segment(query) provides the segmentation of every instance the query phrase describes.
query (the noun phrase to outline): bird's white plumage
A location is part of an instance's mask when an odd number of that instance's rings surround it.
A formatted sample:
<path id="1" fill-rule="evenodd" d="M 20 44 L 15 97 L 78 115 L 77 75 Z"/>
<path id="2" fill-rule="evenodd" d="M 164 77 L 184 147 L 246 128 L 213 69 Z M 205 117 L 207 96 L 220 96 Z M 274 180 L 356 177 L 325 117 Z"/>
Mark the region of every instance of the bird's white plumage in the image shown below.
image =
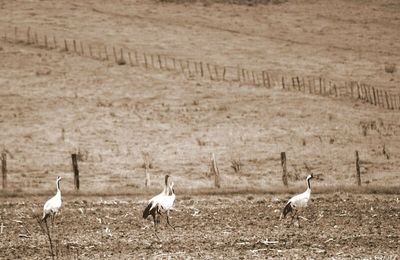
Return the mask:
<path id="1" fill-rule="evenodd" d="M 175 193 L 173 188 L 174 182 L 168 184 L 169 175 L 165 175 L 165 185 L 163 191 L 159 194 L 150 199 L 147 206 L 143 212 L 143 218 L 147 220 L 147 217 L 151 215 L 153 219 L 155 231 L 155 234 L 158 238 L 157 231 L 157 225 L 160 221 L 160 216 L 166 211 L 166 216 L 167 224 L 174 229 L 175 229 L 171 224 L 169 218 L 169 212 L 172 208 L 175 200 Z"/>
<path id="2" fill-rule="evenodd" d="M 311 195 L 311 192 L 310 179 L 313 178 L 313 175 L 309 175 L 306 179 L 307 183 L 307 190 L 304 192 L 300 194 L 296 195 L 289 199 L 284 208 L 280 218 L 285 217 L 288 213 L 293 212 L 292 219 L 294 215 L 296 215 L 298 209 L 308 206 L 307 205 Z"/>
<path id="3" fill-rule="evenodd" d="M 61 207 L 62 201 L 61 195 L 61 191 L 59 185 L 59 183 L 61 179 L 62 178 L 58 176 L 56 181 L 56 185 L 57 189 L 56 195 L 49 199 L 45 204 L 43 208 L 43 220 L 47 218 L 48 215 L 58 213 Z"/>
<path id="4" fill-rule="evenodd" d="M 309 188 L 308 187 L 306 191 L 291 198 L 291 199 L 287 202 L 292 204 L 292 207 L 299 208 L 307 206 L 307 204 L 310 198 L 311 193 L 311 189 Z"/>
<path id="5" fill-rule="evenodd" d="M 171 185 L 166 185 L 161 193 L 149 200 L 149 204 L 153 204 L 152 205 L 150 209 L 151 210 L 157 205 L 158 205 L 164 210 L 170 210 L 173 206 L 175 198 L 175 195 L 173 191 L 173 183 L 169 184 Z"/>

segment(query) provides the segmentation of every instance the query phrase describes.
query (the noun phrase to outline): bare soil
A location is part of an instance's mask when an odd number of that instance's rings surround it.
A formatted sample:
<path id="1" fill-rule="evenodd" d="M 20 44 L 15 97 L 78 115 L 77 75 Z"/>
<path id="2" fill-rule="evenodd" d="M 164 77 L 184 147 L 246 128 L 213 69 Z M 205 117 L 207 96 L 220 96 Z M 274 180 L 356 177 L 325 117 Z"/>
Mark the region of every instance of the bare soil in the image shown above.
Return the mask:
<path id="1" fill-rule="evenodd" d="M 142 198 L 65 198 L 62 212 L 52 230 L 53 241 L 60 259 L 95 259 L 108 258 L 117 259 L 150 258 L 165 259 L 169 257 L 180 259 L 193 258 L 197 259 L 234 258 L 279 258 L 302 259 L 306 258 L 319 259 L 323 258 L 340 259 L 386 257 L 385 259 L 397 259 L 400 255 L 398 245 L 400 241 L 400 202 L 398 196 L 388 195 L 356 195 L 335 193 L 330 195 L 314 196 L 309 206 L 300 215 L 309 220 L 301 219 L 290 226 L 290 219 L 279 220 L 280 212 L 284 205 L 285 196 L 228 196 L 177 197 L 176 211 L 172 211 L 172 223 L 176 226 L 176 230 L 166 226 L 165 219 L 162 219 L 159 235 L 160 240 L 155 236 L 152 222 L 141 217 L 146 201 Z M 1 236 L 0 257 L 4 259 L 42 259 L 50 257 L 48 240 L 32 216 L 32 208 L 40 214 L 41 205 L 46 198 L 36 197 L 28 201 L 21 199 L 12 199 L 1 202 L 1 221 L 5 227 Z"/>

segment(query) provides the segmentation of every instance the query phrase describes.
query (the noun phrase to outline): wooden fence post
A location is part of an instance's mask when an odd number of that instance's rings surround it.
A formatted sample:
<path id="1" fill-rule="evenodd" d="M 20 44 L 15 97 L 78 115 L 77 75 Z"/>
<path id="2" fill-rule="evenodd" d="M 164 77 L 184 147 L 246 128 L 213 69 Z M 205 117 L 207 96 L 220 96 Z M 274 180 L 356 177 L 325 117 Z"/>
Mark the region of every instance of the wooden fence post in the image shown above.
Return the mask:
<path id="1" fill-rule="evenodd" d="M 372 87 L 373 98 L 373 102 L 376 107 L 377 104 L 377 99 L 375 91 L 375 89 L 376 88 Z"/>
<path id="2" fill-rule="evenodd" d="M 214 65 L 214 69 L 216 76 L 216 80 L 218 81 L 219 80 L 218 67 L 217 65 Z"/>
<path id="3" fill-rule="evenodd" d="M 185 76 L 185 70 L 184 66 L 182 62 L 182 60 L 178 59 L 179 64 L 181 69 L 181 71 Z"/>
<path id="4" fill-rule="evenodd" d="M 161 56 L 159 55 L 157 55 L 159 66 L 160 69 L 162 70 L 163 69 L 161 60 Z"/>
<path id="5" fill-rule="evenodd" d="M 353 82 L 351 82 L 349 84 L 351 93 L 351 97 L 352 99 L 354 95 L 353 94 Z M 347 82 L 345 82 L 346 87 L 347 86 Z"/>
<path id="6" fill-rule="evenodd" d="M 212 153 L 211 159 L 211 163 L 210 168 L 212 169 L 210 169 L 214 176 L 214 184 L 216 188 L 220 188 L 221 187 L 220 182 L 220 175 L 219 171 L 215 157 L 214 153 Z"/>
<path id="7" fill-rule="evenodd" d="M 113 52 L 115 63 L 119 62 L 118 61 L 118 60 L 115 47 L 113 45 Z"/>
<path id="8" fill-rule="evenodd" d="M 77 51 L 76 42 L 74 38 L 73 43 L 74 51 L 76 54 Z"/>
<path id="9" fill-rule="evenodd" d="M 65 51 L 68 52 L 69 51 L 67 41 L 68 40 L 64 39 L 64 43 Z"/>
<path id="10" fill-rule="evenodd" d="M 255 85 L 257 85 L 255 75 L 253 70 L 252 73 L 252 77 L 254 86 Z"/>
<path id="11" fill-rule="evenodd" d="M 271 88 L 271 85 L 269 73 L 268 72 L 266 73 L 267 77 L 268 88 Z"/>
<path id="12" fill-rule="evenodd" d="M 301 91 L 301 87 L 299 78 L 300 77 L 296 76 L 296 79 L 298 87 L 298 91 Z"/>
<path id="13" fill-rule="evenodd" d="M 335 92 L 335 97 L 338 97 L 338 93 L 336 85 L 334 83 L 333 87 Z"/>
<path id="14" fill-rule="evenodd" d="M 75 153 L 71 155 L 72 160 L 72 164 L 74 173 L 74 185 L 76 190 L 79 190 L 79 185 L 80 187 L 79 180 L 79 172 L 77 160 L 77 153 L 76 155 Z"/>
<path id="15" fill-rule="evenodd" d="M 381 102 L 382 104 L 380 97 L 379 89 L 376 89 L 375 92 L 376 92 L 377 102 L 378 106 L 381 106 Z"/>
<path id="16" fill-rule="evenodd" d="M 146 53 L 143 53 L 145 65 L 146 70 L 148 67 L 148 63 L 146 55 Z"/>
<path id="17" fill-rule="evenodd" d="M 388 110 L 389 108 L 390 110 L 390 107 L 388 94 L 385 90 L 385 97 Z"/>
<path id="18" fill-rule="evenodd" d="M 54 49 L 58 48 L 57 47 L 57 41 L 55 36 L 53 34 L 53 36 Z"/>
<path id="19" fill-rule="evenodd" d="M 203 62 L 200 62 L 200 76 L 203 77 L 204 77 L 204 73 Z"/>
<path id="20" fill-rule="evenodd" d="M 172 58 L 174 70 L 176 71 L 177 70 L 176 65 L 176 59 L 174 57 Z"/>
<path id="21" fill-rule="evenodd" d="M 3 190 L 7 188 L 7 156 L 6 152 L 2 152 L 1 156 L 2 166 L 2 186 Z"/>
<path id="22" fill-rule="evenodd" d="M 118 60 L 118 64 L 121 65 L 127 64 L 126 63 L 126 61 L 125 61 L 123 52 L 123 48 L 120 48 L 120 59 Z"/>
<path id="23" fill-rule="evenodd" d="M 109 60 L 108 51 L 107 50 L 107 46 L 104 46 L 105 55 L 105 59 L 108 60 Z"/>
<path id="24" fill-rule="evenodd" d="M 399 105 L 398 109 L 400 110 L 400 95 L 397 95 L 397 99 L 399 103 Z"/>
<path id="25" fill-rule="evenodd" d="M 282 177 L 283 184 L 286 186 L 288 186 L 287 169 L 286 159 L 286 155 L 285 152 L 281 152 L 281 164 L 283 172 Z"/>
<path id="26" fill-rule="evenodd" d="M 188 60 L 186 61 L 188 72 L 188 76 L 191 76 L 192 74 L 191 70 L 190 69 L 190 61 Z"/>
<path id="27" fill-rule="evenodd" d="M 154 55 L 152 54 L 150 55 L 151 59 L 151 65 L 154 70 Z"/>
<path id="28" fill-rule="evenodd" d="M 27 43 L 30 44 L 30 27 L 28 27 L 27 32 Z"/>
<path id="29" fill-rule="evenodd" d="M 358 186 L 361 186 L 361 178 L 360 167 L 359 154 L 357 150 L 355 151 L 356 159 L 356 172 L 357 176 L 356 174 L 357 182 Z"/>
<path id="30" fill-rule="evenodd" d="M 319 94 L 322 95 L 322 79 L 320 76 L 319 81 Z"/>

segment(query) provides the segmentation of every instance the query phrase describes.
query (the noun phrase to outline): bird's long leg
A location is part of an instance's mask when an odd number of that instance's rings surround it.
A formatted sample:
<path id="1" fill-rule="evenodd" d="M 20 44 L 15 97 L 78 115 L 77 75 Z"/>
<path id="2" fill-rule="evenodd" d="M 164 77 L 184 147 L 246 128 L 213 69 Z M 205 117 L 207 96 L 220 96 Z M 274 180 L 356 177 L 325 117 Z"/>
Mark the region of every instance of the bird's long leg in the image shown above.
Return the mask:
<path id="1" fill-rule="evenodd" d="M 51 214 L 51 221 L 52 225 L 51 225 L 53 229 L 54 225 L 54 222 L 55 214 L 53 211 Z"/>
<path id="2" fill-rule="evenodd" d="M 166 218 L 167 220 L 167 224 L 175 230 L 175 227 L 171 225 L 171 224 L 169 220 L 169 210 L 167 210 Z"/>
<path id="3" fill-rule="evenodd" d="M 300 219 L 298 215 L 297 217 L 298 227 L 300 228 L 301 227 L 300 224 Z"/>
<path id="4" fill-rule="evenodd" d="M 49 233 L 49 229 L 47 219 L 46 217 L 44 220 L 45 221 L 45 225 L 47 233 Z"/>
<path id="5" fill-rule="evenodd" d="M 297 210 L 293 210 L 292 218 L 291 221 L 290 225 L 292 225 L 295 217 L 296 217 L 297 214 Z"/>
<path id="6" fill-rule="evenodd" d="M 158 235 L 157 226 L 157 216 L 155 212 L 152 214 L 153 218 L 154 225 L 155 231 L 155 235 L 157 238 L 157 239 L 161 240 L 160 239 Z"/>

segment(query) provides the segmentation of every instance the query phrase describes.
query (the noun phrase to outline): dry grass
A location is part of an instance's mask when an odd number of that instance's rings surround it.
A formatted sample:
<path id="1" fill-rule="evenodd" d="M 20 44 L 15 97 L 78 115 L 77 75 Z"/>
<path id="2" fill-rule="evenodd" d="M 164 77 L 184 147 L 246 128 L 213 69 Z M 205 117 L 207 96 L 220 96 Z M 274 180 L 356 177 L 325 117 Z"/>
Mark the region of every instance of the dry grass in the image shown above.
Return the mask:
<path id="1" fill-rule="evenodd" d="M 141 151 L 145 148 L 152 152 L 156 163 L 151 171 L 153 188 L 157 190 L 165 174 L 174 175 L 176 185 L 199 191 L 213 186 L 212 180 L 204 177 L 211 151 L 216 154 L 221 175 L 221 186 L 253 190 L 271 190 L 281 185 L 280 151 L 287 152 L 289 176 L 300 185 L 308 171 L 305 162 L 322 183 L 337 185 L 354 182 L 354 149 L 360 151 L 363 184 L 383 186 L 398 181 L 400 128 L 397 111 L 386 111 L 360 102 L 355 104 L 343 99 L 336 100 L 273 89 L 255 88 L 223 82 L 212 82 L 186 78 L 173 72 L 147 71 L 139 67 L 118 66 L 113 63 L 42 49 L 34 49 L 29 45 L 18 46 L 4 42 L 0 66 L 5 87 L 0 88 L 1 101 L 0 136 L 3 147 L 9 150 L 14 157 L 9 159 L 9 188 L 18 192 L 53 191 L 54 176 L 64 176 L 63 191 L 72 192 L 70 153 L 80 151 L 83 159 L 79 162 L 82 189 L 105 194 L 144 189 Z M 332 23 L 330 14 L 324 13 L 317 17 L 310 16 L 308 11 L 325 11 L 318 3 L 301 4 L 288 2 L 285 6 L 260 6 L 256 8 L 222 5 L 210 9 L 195 5 L 188 8 L 184 5 L 161 5 L 146 1 L 130 6 L 91 3 L 94 8 L 84 8 L 88 4 L 82 0 L 80 9 L 62 1 L 51 7 L 43 1 L 42 8 L 33 8 L 35 15 L 28 15 L 23 11 L 33 6 L 16 1 L 6 7 L 19 17 L 18 22 L 53 32 L 62 31 L 64 35 L 78 35 L 84 42 L 94 40 L 111 45 L 122 43 L 128 48 L 142 46 L 145 52 L 153 53 L 161 49 L 168 55 L 202 60 L 209 59 L 220 64 L 240 64 L 245 67 L 276 68 L 275 74 L 282 68 L 287 72 L 296 69 L 299 73 L 326 76 L 325 68 L 336 78 L 349 79 L 351 75 L 383 80 L 385 76 L 372 74 L 383 64 L 367 52 L 368 67 L 358 57 L 355 62 L 350 57 L 344 62 L 340 58 L 367 47 L 357 45 L 365 42 L 358 39 L 344 41 L 341 32 L 333 32 L 334 39 L 325 34 L 321 39 L 309 21 Z M 370 20 L 370 14 L 357 16 L 357 23 L 349 28 L 346 17 L 354 19 L 354 13 L 346 13 L 352 4 L 342 1 L 336 6 L 345 13 L 335 20 L 335 28 L 346 29 L 346 35 L 374 35 L 358 25 Z M 233 174 L 231 166 L 232 151 L 240 151 L 240 160 L 245 165 L 240 174 Z M 145 24 L 141 30 L 120 25 L 133 20 Z M 48 24 L 58 24 L 59 15 L 64 16 L 66 27 L 52 29 Z M 270 39 L 270 35 L 283 35 L 290 33 L 290 41 Z M 155 12 L 146 19 L 135 20 L 150 8 Z M 282 19 L 290 25 L 297 24 L 298 31 L 287 31 Z M 391 39 L 382 39 L 376 49 L 384 49 Z M 79 17 L 87 19 L 89 31 L 79 23 Z M 328 46 L 315 52 L 315 41 Z M 75 19 L 68 19 L 71 8 L 75 9 Z M 50 68 L 52 73 L 34 73 Z M 274 26 L 264 27 L 271 20 L 276 22 Z M 54 7 L 58 14 L 48 18 Z M 153 38 L 162 35 L 165 42 Z M 344 44 L 344 50 L 337 47 L 337 43 Z M 392 76 L 397 87 L 397 73 Z M 93 10 L 93 16 L 86 14 L 87 10 Z M 2 19 L 8 15 L 1 9 Z M 361 33 L 351 33 L 354 28 Z M 162 16 L 168 10 L 169 16 Z"/>
<path id="2" fill-rule="evenodd" d="M 258 5 L 277 4 L 281 4 L 286 2 L 289 0 L 158 0 L 159 2 L 164 3 L 185 4 L 189 4 L 200 3 L 204 5 L 205 6 L 209 6 L 216 3 L 221 4 L 227 4 L 242 5 L 253 6 Z"/>
<path id="3" fill-rule="evenodd" d="M 396 72 L 396 64 L 394 63 L 387 64 L 389 63 L 385 64 L 384 68 L 386 73 L 389 73 L 394 74 L 392 73 Z"/>
<path id="4" fill-rule="evenodd" d="M 214 188 L 213 187 L 200 189 L 187 188 L 183 188 L 175 191 L 178 197 L 182 199 L 192 196 L 211 196 L 250 195 L 257 195 L 268 194 L 272 195 L 285 194 L 296 194 L 304 191 L 304 185 L 292 185 L 287 188 L 283 186 L 271 188 L 272 189 L 232 187 Z M 373 185 L 362 186 L 350 185 L 325 185 L 321 186 L 313 185 L 312 192 L 314 194 L 328 194 L 339 193 L 362 194 L 400 194 L 400 186 L 398 185 L 391 186 Z M 160 192 L 160 189 L 154 188 L 142 189 L 133 190 L 129 189 L 120 189 L 100 191 L 70 191 L 62 192 L 63 197 L 67 198 L 82 197 L 113 197 L 136 196 L 151 196 Z M 54 191 L 49 190 L 45 191 L 32 191 L 0 190 L 0 197 L 5 198 L 13 198 L 50 196 L 54 194 Z"/>

